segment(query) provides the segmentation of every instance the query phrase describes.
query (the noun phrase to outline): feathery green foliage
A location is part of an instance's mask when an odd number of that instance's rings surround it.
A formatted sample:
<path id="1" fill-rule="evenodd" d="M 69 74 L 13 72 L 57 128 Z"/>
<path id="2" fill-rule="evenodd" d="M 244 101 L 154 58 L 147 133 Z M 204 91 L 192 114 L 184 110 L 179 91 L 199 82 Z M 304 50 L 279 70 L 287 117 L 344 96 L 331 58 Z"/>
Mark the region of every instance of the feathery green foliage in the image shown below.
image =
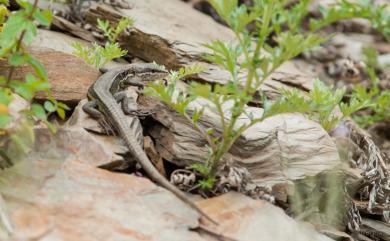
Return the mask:
<path id="1" fill-rule="evenodd" d="M 133 26 L 134 22 L 135 21 L 131 18 L 121 18 L 116 27 L 111 27 L 109 22 L 108 20 L 102 21 L 104 20 L 97 19 L 97 26 L 99 29 L 103 31 L 104 36 L 107 37 L 108 41 L 111 43 L 115 43 L 118 39 L 119 35 L 128 27 Z"/>
<path id="2" fill-rule="evenodd" d="M 358 115 L 360 114 L 353 115 L 354 120 L 361 126 L 364 127 L 374 124 L 378 122 L 390 122 L 390 90 L 380 90 L 379 85 L 379 79 L 376 72 L 381 72 L 390 66 L 382 66 L 378 60 L 378 52 L 373 48 L 365 48 L 363 50 L 366 69 L 365 70 L 372 82 L 371 86 L 368 88 L 358 85 L 354 87 L 352 94 L 355 98 L 361 101 L 363 100 L 370 103 L 367 107 L 368 113 L 367 112 L 363 115 Z"/>
<path id="3" fill-rule="evenodd" d="M 74 53 L 81 58 L 87 63 L 93 66 L 97 69 L 101 68 L 103 66 L 113 59 L 118 58 L 125 55 L 127 52 L 126 50 L 122 50 L 117 43 L 106 43 L 104 47 L 97 44 L 98 43 L 93 43 L 92 47 L 86 47 L 79 42 L 73 42 L 71 46 L 75 49 Z"/>
<path id="4" fill-rule="evenodd" d="M 204 58 L 223 67 L 230 73 L 230 79 L 223 85 L 217 85 L 213 88 L 206 84 L 192 83 L 185 93 L 175 94 L 175 81 L 169 81 L 168 88 L 159 83 L 150 86 L 149 93 L 159 97 L 166 103 L 183 115 L 202 133 L 208 143 L 209 155 L 206 159 L 204 164 L 194 165 L 190 168 L 197 170 L 203 178 L 200 185 L 208 188 L 212 186 L 219 162 L 241 134 L 251 126 L 261 121 L 265 118 L 278 113 L 279 109 L 266 109 L 264 115 L 255 117 L 247 111 L 247 106 L 266 78 L 277 68 L 286 61 L 298 55 L 304 51 L 326 41 L 326 38 L 314 34 L 301 32 L 299 28 L 303 17 L 301 9 L 307 7 L 308 1 L 301 3 L 289 16 L 283 19 L 279 16 L 287 16 L 284 7 L 287 1 L 256 0 L 252 8 L 245 5 L 238 6 L 238 1 L 209 0 L 210 3 L 225 22 L 235 33 L 236 41 L 228 43 L 216 40 L 204 46 L 210 50 L 211 54 L 205 54 Z M 219 135 L 212 129 L 206 129 L 198 124 L 206 107 L 218 113 L 222 131 Z M 204 99 L 208 101 L 209 105 L 189 110 L 188 105 L 197 99 Z M 242 116 L 247 116 L 250 122 L 237 127 L 237 119 Z M 201 69 L 195 67 L 195 71 L 190 67 L 186 67 L 179 72 L 193 74 Z M 277 42 L 276 46 L 272 46 L 267 43 L 272 33 L 277 33 L 273 38 Z M 281 32 L 281 25 L 288 22 L 292 30 Z M 253 22 L 256 26 L 256 31 L 250 32 L 246 29 L 247 25 Z M 228 112 L 224 109 L 227 105 L 231 105 Z M 239 76 L 243 72 L 247 73 L 246 77 Z M 174 76 L 184 77 L 178 73 Z"/>
<path id="5" fill-rule="evenodd" d="M 41 63 L 26 51 L 26 47 L 30 45 L 37 34 L 37 25 L 49 26 L 53 17 L 49 10 L 39 10 L 37 7 L 38 0 L 31 4 L 27 1 L 21 0 L 16 1 L 21 7 L 18 11 L 12 12 L 8 12 L 7 8 L 8 2 L 3 2 L 0 6 L 0 23 L 1 27 L 0 38 L 0 58 L 8 60 L 10 67 L 7 76 L 0 76 L 0 135 L 1 139 L 0 144 L 2 159 L 8 161 L 28 151 L 30 146 L 34 140 L 34 136 L 32 130 L 32 125 L 35 120 L 45 123 L 50 129 L 55 130 L 54 126 L 47 120 L 48 113 L 56 112 L 60 117 L 65 118 L 65 111 L 69 108 L 62 103 L 55 101 L 50 95 L 50 86 L 46 71 Z M 12 118 L 9 107 L 14 97 L 14 94 L 18 94 L 31 104 L 27 109 L 20 111 L 22 118 L 17 120 Z M 33 68 L 33 73 L 27 73 L 24 80 L 20 80 L 14 79 L 15 67 L 29 65 Z M 38 92 L 45 92 L 49 99 L 42 105 L 37 103 L 33 103 L 33 99 Z"/>
<path id="6" fill-rule="evenodd" d="M 271 104 L 265 103 L 264 108 L 267 109 L 266 113 L 268 112 L 275 113 L 296 112 L 307 114 L 308 118 L 318 122 L 322 125 L 325 130 L 330 130 L 343 119 L 360 110 L 368 107 L 372 105 L 370 98 L 361 98 L 357 95 L 352 95 L 350 99 L 349 103 L 343 103 L 342 100 L 346 91 L 345 87 L 333 91 L 333 88 L 326 85 L 318 79 L 314 83 L 312 90 L 307 93 L 303 93 L 295 89 L 289 90 L 282 90 L 280 99 Z M 336 107 L 339 107 L 341 114 L 335 114 Z"/>
<path id="7" fill-rule="evenodd" d="M 354 90 L 355 96 L 361 99 L 366 99 L 370 101 L 370 105 L 368 109 L 372 112 L 370 115 L 355 115 L 354 120 L 361 126 L 366 127 L 375 123 L 383 121 L 390 121 L 390 91 L 379 91 L 378 87 L 375 86 L 368 90 L 365 87 L 357 86 Z"/>
<path id="8" fill-rule="evenodd" d="M 362 0 L 354 1 L 346 0 L 342 0 L 328 8 L 324 7 L 320 7 L 320 12 L 323 18 L 316 20 L 312 19 L 310 23 L 310 27 L 312 31 L 314 31 L 329 25 L 336 22 L 344 19 L 359 18 L 363 18 L 369 20 L 373 28 L 382 33 L 385 38 L 390 42 L 390 14 L 387 9 L 387 5 L 385 4 L 378 5 L 373 3 L 371 0 Z"/>
<path id="9" fill-rule="evenodd" d="M 238 5 L 238 0 L 225 1 L 221 0 L 209 0 L 209 2 L 223 20 L 233 31 L 236 37 L 234 42 L 224 42 L 217 40 L 204 45 L 211 53 L 203 55 L 205 59 L 221 66 L 230 73 L 230 79 L 223 85 L 216 85 L 212 87 L 206 84 L 191 83 L 184 94 L 177 90 L 176 79 L 201 71 L 199 67 L 187 67 L 177 72 L 171 72 L 167 87 L 160 83 L 154 84 L 149 87 L 148 93 L 158 97 L 187 118 L 206 139 L 209 153 L 204 163 L 191 166 L 203 177 L 201 187 L 211 187 L 220 161 L 241 134 L 251 126 L 275 114 L 287 112 L 298 112 L 305 113 L 308 117 L 321 123 L 325 129 L 329 130 L 343 118 L 361 109 L 371 106 L 372 102 L 354 95 L 349 103 L 341 103 L 346 89 L 335 90 L 335 92 L 320 81 L 315 82 L 313 90 L 306 94 L 302 94 L 297 90 L 281 90 L 282 97 L 271 103 L 262 95 L 264 112 L 262 116 L 255 116 L 247 111 L 247 104 L 252 101 L 265 79 L 286 61 L 313 47 L 325 42 L 328 38 L 319 35 L 313 32 L 338 20 L 350 18 L 350 15 L 336 15 L 333 9 L 326 12 L 322 9 L 323 18 L 319 20 L 311 20 L 312 31 L 306 32 L 302 30 L 302 20 L 307 16 L 310 0 L 303 0 L 287 9 L 288 0 L 254 0 L 254 6 Z M 207 129 L 201 126 L 199 122 L 206 108 L 210 109 L 218 114 L 222 133 L 218 133 L 213 129 Z M 361 11 L 362 6 L 358 4 L 353 8 L 354 16 L 368 17 L 370 13 Z M 189 108 L 190 104 L 197 99 L 207 100 L 208 105 L 204 105 L 199 108 Z M 237 123 L 238 117 L 246 116 L 250 121 L 240 126 Z M 346 1 L 342 1 L 340 6 L 344 12 L 351 5 Z M 250 23 L 255 26 L 254 30 L 248 31 L 246 26 Z M 338 116 L 333 113 L 338 106 L 342 113 Z M 371 15 L 385 17 L 371 9 Z M 276 43 L 272 45 L 268 44 L 271 39 Z M 224 108 L 229 105 L 231 106 L 228 111 Z M 380 26 L 381 30 L 387 29 Z M 246 72 L 245 76 L 239 75 Z"/>
<path id="10" fill-rule="evenodd" d="M 110 61 L 116 58 L 119 58 L 127 54 L 127 50 L 122 50 L 117 42 L 119 36 L 127 27 L 131 27 L 135 21 L 130 18 L 122 18 L 115 27 L 111 26 L 108 20 L 104 21 L 99 19 L 97 21 L 97 27 L 102 31 L 104 36 L 108 39 L 104 46 L 101 46 L 95 42 L 91 47 L 87 47 L 78 42 L 73 42 L 71 46 L 75 49 L 74 54 L 83 59 L 87 63 L 93 66 L 98 69 L 102 67 Z"/>

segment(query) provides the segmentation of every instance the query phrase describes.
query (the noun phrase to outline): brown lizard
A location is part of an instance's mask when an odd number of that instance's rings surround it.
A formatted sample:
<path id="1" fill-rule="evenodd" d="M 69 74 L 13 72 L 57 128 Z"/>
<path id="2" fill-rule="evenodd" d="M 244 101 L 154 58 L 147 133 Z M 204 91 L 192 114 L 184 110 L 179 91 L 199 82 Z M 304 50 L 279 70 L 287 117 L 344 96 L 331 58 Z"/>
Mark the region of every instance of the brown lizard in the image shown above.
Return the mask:
<path id="1" fill-rule="evenodd" d="M 124 89 L 129 86 L 144 86 L 143 81 L 152 81 L 162 79 L 167 76 L 168 72 L 160 68 L 154 64 L 131 64 L 111 70 L 103 74 L 88 90 L 88 97 L 90 101 L 83 106 L 83 110 L 92 117 L 96 119 L 105 129 L 113 133 L 118 133 L 122 139 L 132 155 L 142 167 L 151 179 L 170 191 L 187 204 L 203 216 L 215 224 L 217 223 L 200 209 L 183 193 L 179 190 L 160 174 L 152 164 L 141 146 L 136 140 L 134 131 L 130 128 L 128 124 L 125 120 L 125 114 L 129 114 L 136 118 L 136 111 L 128 108 L 130 100 L 125 96 Z M 119 107 L 118 102 L 122 102 L 122 108 Z"/>

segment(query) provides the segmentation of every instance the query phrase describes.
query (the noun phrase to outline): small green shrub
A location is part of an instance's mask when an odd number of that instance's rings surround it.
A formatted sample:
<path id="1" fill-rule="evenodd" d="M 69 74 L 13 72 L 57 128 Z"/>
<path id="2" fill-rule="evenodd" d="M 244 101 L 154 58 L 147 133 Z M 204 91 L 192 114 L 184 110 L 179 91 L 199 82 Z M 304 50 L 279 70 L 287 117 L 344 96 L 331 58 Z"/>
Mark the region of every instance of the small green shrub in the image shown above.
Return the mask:
<path id="1" fill-rule="evenodd" d="M 37 25 L 49 26 L 53 17 L 49 10 L 39 10 L 37 7 L 38 0 L 31 4 L 27 1 L 17 0 L 17 2 L 21 7 L 19 10 L 11 13 L 7 9 L 8 1 L 2 1 L 0 8 L 0 23 L 2 27 L 0 34 L 0 58 L 8 61 L 10 68 L 6 75 L 0 75 L 0 154 L 3 160 L 10 161 L 14 157 L 27 152 L 31 144 L 34 140 L 34 136 L 32 130 L 33 123 L 37 120 L 44 123 L 53 130 L 55 130 L 54 126 L 47 120 L 48 113 L 56 112 L 60 117 L 65 118 L 65 112 L 68 108 L 67 106 L 54 100 L 50 95 L 50 85 L 48 81 L 47 73 L 41 63 L 27 52 L 26 48 L 30 45 L 37 34 Z M 31 104 L 28 108 L 21 111 L 23 118 L 17 120 L 13 118 L 8 107 L 14 98 L 14 94 L 18 94 Z M 27 73 L 24 80 L 20 80 L 14 79 L 15 68 L 24 65 L 30 65 L 33 69 L 34 73 Z M 38 92 L 45 92 L 49 98 L 43 105 L 32 102 Z"/>
<path id="2" fill-rule="evenodd" d="M 353 17 L 364 17 L 369 19 L 374 23 L 376 28 L 387 34 L 387 28 L 385 24 L 378 25 L 377 21 L 387 18 L 381 8 L 372 7 L 367 11 L 368 5 L 363 1 L 354 5 L 349 15 L 345 13 L 352 4 L 343 0 L 335 9 L 341 8 L 343 12 L 339 13 L 334 10 L 321 9 L 322 18 L 318 20 L 311 20 L 311 31 L 303 32 L 302 22 L 307 16 L 310 0 L 300 1 L 288 9 L 286 7 L 288 1 L 280 0 L 253 0 L 253 6 L 239 5 L 237 0 L 226 1 L 222 0 L 209 0 L 209 2 L 228 27 L 232 29 L 235 35 L 235 41 L 227 43 L 217 40 L 205 45 L 212 53 L 204 55 L 205 59 L 221 66 L 230 73 L 230 79 L 223 85 L 216 85 L 212 87 L 207 84 L 191 83 L 185 93 L 176 94 L 176 80 L 202 70 L 198 67 L 188 67 L 172 73 L 167 88 L 161 83 L 153 84 L 148 88 L 148 93 L 158 97 L 188 119 L 203 135 L 207 142 L 209 154 L 203 164 L 197 164 L 192 166 L 203 178 L 199 184 L 206 188 L 212 187 L 215 180 L 215 175 L 220 161 L 240 135 L 251 126 L 275 114 L 286 112 L 301 112 L 322 124 L 325 129 L 329 130 L 343 118 L 371 104 L 367 99 L 361 99 L 353 95 L 350 102 L 346 104 L 341 102 L 346 89 L 342 89 L 335 91 L 316 80 L 313 90 L 306 94 L 301 94 L 296 90 L 281 90 L 282 97 L 271 104 L 263 94 L 264 114 L 260 117 L 255 117 L 246 111 L 247 104 L 252 101 L 254 95 L 259 89 L 264 81 L 283 63 L 305 51 L 326 41 L 330 37 L 323 37 L 314 32 L 336 21 Z M 198 123 L 206 107 L 218 113 L 222 134 L 215 133 L 214 129 L 203 129 Z M 188 104 L 199 98 L 206 99 L 211 104 L 198 109 L 192 110 L 192 116 L 188 112 Z M 238 127 L 237 121 L 240 116 L 248 116 L 249 122 Z M 342 115 L 337 117 L 333 112 L 337 106 L 341 109 Z M 248 31 L 246 27 L 250 23 L 255 26 L 254 30 Z M 229 111 L 222 109 L 228 102 L 232 106 Z M 275 44 L 269 45 L 271 39 Z M 239 75 L 246 72 L 245 76 Z"/>
<path id="3" fill-rule="evenodd" d="M 360 0 L 356 1 L 342 0 L 328 8 L 324 7 L 320 7 L 320 12 L 322 16 L 321 19 L 316 20 L 312 19 L 310 23 L 310 27 L 312 31 L 315 31 L 338 21 L 346 19 L 357 18 L 361 18 L 366 19 L 371 22 L 372 27 L 382 34 L 389 42 L 390 40 L 390 14 L 387 9 L 388 5 L 384 4 L 379 5 L 374 3 L 370 0 Z"/>
<path id="4" fill-rule="evenodd" d="M 120 34 L 128 27 L 133 26 L 134 20 L 130 18 L 122 18 L 115 27 L 110 26 L 110 24 L 107 20 L 103 21 L 99 19 L 97 21 L 97 27 L 102 31 L 104 35 L 108 40 L 103 47 L 96 43 L 92 43 L 92 47 L 87 47 L 78 42 L 72 43 L 72 47 L 75 49 L 74 54 L 83 59 L 87 63 L 93 66 L 98 69 L 102 67 L 110 61 L 116 58 L 119 58 L 127 54 L 127 50 L 122 50 L 119 45 L 116 41 Z"/>
<path id="5" fill-rule="evenodd" d="M 118 58 L 124 56 L 127 52 L 126 50 L 122 50 L 117 43 L 106 43 L 105 46 L 101 46 L 96 43 L 93 43 L 92 47 L 86 47 L 79 42 L 73 42 L 71 46 L 75 49 L 74 54 L 83 59 L 87 63 L 93 66 L 97 69 L 101 68 L 103 66 L 113 59 Z"/>
<path id="6" fill-rule="evenodd" d="M 321 124 L 325 130 L 330 130 L 343 119 L 364 108 L 371 106 L 371 98 L 361 98 L 357 95 L 352 95 L 348 103 L 341 102 L 347 89 L 341 88 L 333 92 L 333 88 L 326 85 L 317 79 L 314 83 L 312 90 L 307 93 L 303 93 L 295 89 L 289 90 L 281 90 L 281 98 L 271 104 L 265 103 L 265 109 L 269 108 L 269 112 L 274 113 L 297 112 L 307 114 L 308 118 L 313 120 Z M 341 110 L 341 114 L 335 114 L 336 108 L 337 107 Z"/>
<path id="7" fill-rule="evenodd" d="M 159 97 L 166 103 L 183 115 L 201 132 L 207 141 L 209 150 L 209 154 L 204 163 L 191 166 L 203 176 L 200 185 L 206 188 L 212 187 L 219 162 L 241 134 L 250 127 L 268 117 L 278 113 L 279 109 L 275 108 L 266 108 L 263 117 L 255 117 L 246 112 L 247 104 L 252 101 L 254 95 L 267 77 L 284 62 L 300 54 L 305 50 L 324 42 L 326 38 L 310 33 L 304 33 L 300 31 L 301 21 L 307 11 L 307 5 L 309 1 L 303 1 L 296 6 L 295 10 L 288 13 L 284 9 L 286 3 L 282 1 L 254 1 L 254 6 L 249 8 L 244 5 L 238 6 L 238 1 L 209 0 L 217 12 L 235 34 L 236 38 L 235 42 L 226 43 L 221 41 L 215 41 L 205 45 L 212 52 L 203 57 L 208 60 L 221 66 L 230 73 L 230 80 L 224 85 L 217 85 L 213 88 L 206 84 L 192 83 L 185 94 L 174 95 L 175 79 L 201 71 L 198 67 L 188 67 L 176 72 L 172 72 L 171 82 L 167 88 L 160 84 L 154 84 L 150 86 L 148 93 Z M 215 134 L 213 129 L 202 130 L 197 121 L 203 116 L 204 108 L 209 108 L 218 113 L 223 132 L 219 135 Z M 187 115 L 187 105 L 198 98 L 207 99 L 211 103 L 209 106 L 193 110 L 192 116 Z M 251 120 L 242 126 L 237 126 L 238 117 L 245 115 Z M 253 22 L 257 25 L 256 31 L 250 32 L 246 29 L 246 25 Z M 277 46 L 272 46 L 267 43 L 272 33 L 276 33 L 272 38 L 277 42 Z M 290 31 L 281 32 L 281 26 L 286 23 L 290 26 Z M 223 106 L 229 103 L 233 104 L 229 111 L 224 110 Z M 239 77 L 241 72 L 248 73 L 245 77 Z"/>

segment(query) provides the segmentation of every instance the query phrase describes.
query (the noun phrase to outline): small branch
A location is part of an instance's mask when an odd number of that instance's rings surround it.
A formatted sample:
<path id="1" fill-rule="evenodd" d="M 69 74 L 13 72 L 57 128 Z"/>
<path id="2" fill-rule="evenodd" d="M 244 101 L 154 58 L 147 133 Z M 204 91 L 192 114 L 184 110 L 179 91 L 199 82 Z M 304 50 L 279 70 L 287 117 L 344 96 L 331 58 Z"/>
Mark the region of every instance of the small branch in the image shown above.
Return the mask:
<path id="1" fill-rule="evenodd" d="M 224 131 L 226 128 L 225 115 L 223 111 L 221 103 L 219 101 L 219 96 L 216 96 L 214 103 L 215 103 L 217 110 L 220 116 L 222 128 Z M 225 137 L 225 132 L 223 135 L 224 139 Z"/>
<path id="2" fill-rule="evenodd" d="M 32 21 L 32 18 L 35 11 L 37 7 L 39 0 L 34 0 L 33 6 L 31 11 L 27 17 L 26 18 L 27 21 Z M 20 48 L 21 48 L 23 39 L 26 32 L 26 30 L 23 30 L 18 40 L 16 47 L 15 52 L 19 52 Z M 11 66 L 7 78 L 7 85 L 9 85 L 9 81 L 10 82 L 15 69 L 15 66 Z"/>

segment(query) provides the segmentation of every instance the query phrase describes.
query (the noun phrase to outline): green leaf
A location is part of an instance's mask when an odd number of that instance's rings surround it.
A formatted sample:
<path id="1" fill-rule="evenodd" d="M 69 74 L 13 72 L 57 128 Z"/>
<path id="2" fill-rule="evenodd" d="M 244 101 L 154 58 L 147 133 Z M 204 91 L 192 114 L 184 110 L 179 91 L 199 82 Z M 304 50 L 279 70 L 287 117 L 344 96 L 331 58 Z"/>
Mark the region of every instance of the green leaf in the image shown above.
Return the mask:
<path id="1" fill-rule="evenodd" d="M 9 6 L 9 1 L 7 0 L 0 0 L 0 3 L 5 5 L 8 6 Z"/>
<path id="2" fill-rule="evenodd" d="M 46 111 L 51 112 L 53 112 L 57 110 L 57 108 L 55 104 L 52 103 L 54 102 L 49 101 L 45 101 L 44 103 L 44 107 Z"/>
<path id="3" fill-rule="evenodd" d="M 57 113 L 61 119 L 65 119 L 66 115 L 65 110 L 61 108 L 59 108 L 55 111 L 57 111 Z"/>
<path id="4" fill-rule="evenodd" d="M 216 182 L 216 181 L 215 177 L 208 177 L 207 179 L 203 180 L 199 180 L 199 184 L 200 188 L 208 190 L 211 190 L 214 186 Z"/>
<path id="5" fill-rule="evenodd" d="M 212 135 L 213 134 L 215 130 L 212 128 L 208 128 L 207 127 L 206 132 L 208 135 Z"/>
<path id="6" fill-rule="evenodd" d="M 10 136 L 11 139 L 16 146 L 19 150 L 20 152 L 24 153 L 28 153 L 30 149 L 30 147 L 26 142 L 26 141 L 19 136 L 20 135 L 14 134 Z"/>
<path id="7" fill-rule="evenodd" d="M 35 71 L 39 78 L 46 81 L 48 78 L 47 73 L 44 67 L 38 60 L 31 56 L 30 57 L 28 61 L 31 65 Z"/>
<path id="8" fill-rule="evenodd" d="M 194 82 L 193 83 L 192 82 L 188 91 L 193 96 L 197 96 L 202 97 L 206 99 L 210 99 L 212 94 L 211 86 L 207 84 L 201 84 Z"/>
<path id="9" fill-rule="evenodd" d="M 125 17 L 121 18 L 115 29 L 113 30 L 113 34 L 110 40 L 112 43 L 117 41 L 118 38 L 121 33 L 128 27 L 129 27 L 133 26 L 134 22 L 134 19 L 130 18 L 123 18 Z"/>
<path id="10" fill-rule="evenodd" d="M 32 7 L 31 3 L 27 2 L 29 1 L 21 0 L 16 0 L 16 1 L 18 4 L 19 5 L 24 8 L 28 10 L 28 9 L 32 9 Z"/>
<path id="11" fill-rule="evenodd" d="M 53 124 L 47 121 L 45 121 L 46 126 L 49 128 L 52 133 L 55 133 L 57 130 L 56 126 Z"/>
<path id="12" fill-rule="evenodd" d="M 37 27 L 33 22 L 27 21 L 26 20 L 26 24 L 25 33 L 23 37 L 23 41 L 22 41 L 25 46 L 27 46 L 31 44 L 36 36 L 37 36 Z"/>
<path id="13" fill-rule="evenodd" d="M 27 14 L 23 11 L 19 11 L 10 15 L 1 33 L 0 34 L 0 46 L 3 48 L 9 48 L 15 45 L 16 45 L 16 40 L 21 32 L 26 29 L 29 24 L 29 22 L 25 20 Z"/>
<path id="14" fill-rule="evenodd" d="M 190 165 L 186 168 L 191 169 L 192 169 L 196 171 L 201 175 L 204 177 L 207 177 L 209 175 L 210 171 L 210 170 L 206 163 L 196 163 L 191 165 Z"/>
<path id="15" fill-rule="evenodd" d="M 93 47 L 89 48 L 84 46 L 78 42 L 72 43 L 72 47 L 75 49 L 74 54 L 83 59 L 87 63 L 94 66 L 95 68 L 99 69 L 113 59 L 121 57 L 128 53 L 126 50 L 122 50 L 117 43 L 106 43 L 104 47 L 101 46 L 96 43 L 93 43 Z"/>
<path id="16" fill-rule="evenodd" d="M 36 117 L 41 120 L 46 120 L 46 113 L 44 108 L 39 104 L 32 104 L 31 109 L 31 113 Z"/>
<path id="17" fill-rule="evenodd" d="M 38 21 L 41 25 L 49 27 L 52 21 L 52 15 L 51 11 L 46 9 L 47 10 L 41 10 L 43 11 L 36 9 L 38 10 L 35 10 L 33 15 L 34 19 Z"/>
<path id="18" fill-rule="evenodd" d="M 9 85 L 10 85 L 13 90 L 14 91 L 25 99 L 29 101 L 33 99 L 34 93 L 28 85 L 28 84 L 21 82 L 17 80 L 11 80 Z"/>
<path id="19" fill-rule="evenodd" d="M 8 60 L 9 64 L 15 66 L 19 66 L 27 63 L 29 59 L 29 55 L 27 54 L 23 54 L 15 53 L 11 55 Z"/>
<path id="20" fill-rule="evenodd" d="M 6 6 L 4 5 L 0 5 L 0 24 L 3 24 L 5 22 L 6 18 L 6 17 L 9 13 L 9 12 Z M 0 2 L 1 4 L 1 0 Z"/>
<path id="21" fill-rule="evenodd" d="M 12 118 L 12 116 L 8 114 L 0 114 L 0 129 L 5 129 L 10 122 L 11 122 Z"/>
<path id="22" fill-rule="evenodd" d="M 62 109 L 67 110 L 71 110 L 70 107 L 69 107 L 65 104 L 61 102 L 57 102 L 57 106 Z"/>
<path id="23" fill-rule="evenodd" d="M 11 89 L 0 87 L 0 103 L 5 104 L 3 105 L 8 106 L 11 102 L 13 98 L 12 93 L 10 90 Z"/>
<path id="24" fill-rule="evenodd" d="M 197 122 L 202 116 L 204 111 L 204 108 L 203 108 L 199 110 L 197 109 L 193 111 L 192 118 L 193 122 Z"/>
<path id="25" fill-rule="evenodd" d="M 232 20 L 233 20 L 231 16 L 233 12 L 234 12 L 238 5 L 238 0 L 227 0 L 229 1 L 223 0 L 207 0 L 216 11 L 221 18 L 230 26 L 232 25 Z"/>
<path id="26" fill-rule="evenodd" d="M 97 27 L 101 30 L 103 31 L 103 35 L 108 38 L 109 42 L 109 43 L 114 44 L 117 40 L 119 35 L 128 27 L 132 26 L 134 22 L 135 21 L 131 18 L 121 18 L 118 23 L 116 27 L 111 27 L 109 21 L 107 20 L 104 21 L 100 19 L 97 19 Z"/>

